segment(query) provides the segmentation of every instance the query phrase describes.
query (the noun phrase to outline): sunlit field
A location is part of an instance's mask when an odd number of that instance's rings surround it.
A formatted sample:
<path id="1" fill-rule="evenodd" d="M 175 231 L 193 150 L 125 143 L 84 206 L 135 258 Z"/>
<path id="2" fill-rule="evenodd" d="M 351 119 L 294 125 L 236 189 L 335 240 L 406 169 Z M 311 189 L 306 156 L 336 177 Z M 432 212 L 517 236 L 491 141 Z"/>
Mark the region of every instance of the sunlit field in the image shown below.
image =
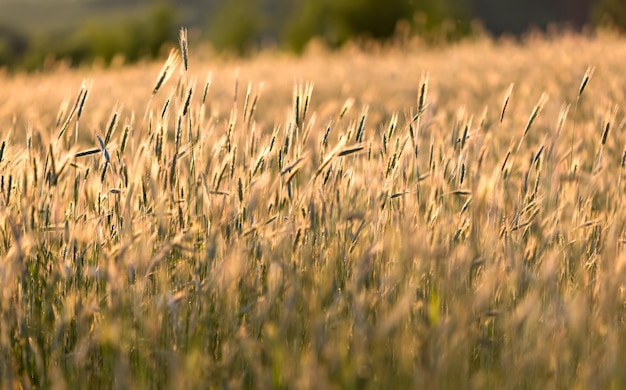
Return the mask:
<path id="1" fill-rule="evenodd" d="M 347 48 L 333 54 L 316 48 L 300 58 L 270 52 L 239 60 L 219 58 L 181 47 L 161 62 L 109 68 L 56 69 L 42 74 L 0 74 L 0 386 L 4 388 L 481 388 L 626 388 L 626 153 L 626 39 L 602 32 L 593 38 L 574 36 L 528 38 L 522 43 L 481 39 L 439 48 L 408 43 L 386 48 Z"/>

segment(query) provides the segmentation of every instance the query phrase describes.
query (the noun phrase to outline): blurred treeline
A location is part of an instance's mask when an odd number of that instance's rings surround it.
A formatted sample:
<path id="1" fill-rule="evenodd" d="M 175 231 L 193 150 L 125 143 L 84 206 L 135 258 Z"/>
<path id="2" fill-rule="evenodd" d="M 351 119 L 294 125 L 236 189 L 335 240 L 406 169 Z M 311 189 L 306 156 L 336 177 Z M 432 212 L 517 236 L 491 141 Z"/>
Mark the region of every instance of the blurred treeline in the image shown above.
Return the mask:
<path id="1" fill-rule="evenodd" d="M 50 28 L 33 32 L 28 23 L 21 23 L 19 14 L 15 16 L 18 23 L 5 27 L 0 17 L 0 66 L 16 69 L 39 69 L 47 63 L 63 59 L 74 65 L 98 60 L 108 66 L 116 57 L 128 62 L 159 56 L 165 44 L 176 44 L 179 25 L 194 27 L 199 33 L 195 40 L 208 43 L 217 50 L 245 54 L 268 46 L 298 52 L 302 52 L 313 38 L 329 47 L 338 47 L 351 40 L 382 40 L 418 36 L 426 42 L 433 43 L 450 42 L 483 30 L 495 35 L 508 33 L 518 36 L 531 29 L 545 29 L 551 26 L 579 30 L 587 26 L 606 25 L 626 31 L 626 1 L 622 0 L 203 0 L 174 0 L 157 2 L 145 0 L 83 0 L 74 2 L 74 6 L 94 11 L 78 18 L 65 11 L 66 2 L 57 13 L 47 18 L 68 19 L 59 21 L 65 28 Z M 102 17 L 104 9 L 117 11 Z M 0 14 L 4 11 L 0 1 Z M 130 13 L 130 3 L 135 8 Z"/>

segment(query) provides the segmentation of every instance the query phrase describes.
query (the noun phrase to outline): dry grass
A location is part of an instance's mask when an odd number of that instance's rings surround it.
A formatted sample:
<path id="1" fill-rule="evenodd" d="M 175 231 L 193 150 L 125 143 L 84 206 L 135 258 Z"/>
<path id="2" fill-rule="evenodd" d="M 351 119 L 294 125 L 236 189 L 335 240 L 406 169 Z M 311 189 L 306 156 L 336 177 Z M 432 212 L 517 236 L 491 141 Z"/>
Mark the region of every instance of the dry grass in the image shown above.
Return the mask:
<path id="1" fill-rule="evenodd" d="M 591 39 L 572 36 L 532 40 L 522 45 L 481 41 L 439 49 L 397 48 L 369 54 L 349 49 L 337 54 L 312 53 L 301 59 L 265 54 L 247 61 L 206 61 L 190 52 L 188 59 L 171 58 L 169 72 L 160 84 L 162 63 L 111 70 L 62 70 L 47 75 L 2 76 L 0 174 L 0 383 L 4 387 L 94 387 L 415 388 L 619 388 L 626 385 L 625 269 L 625 125 L 624 40 L 607 34 Z"/>

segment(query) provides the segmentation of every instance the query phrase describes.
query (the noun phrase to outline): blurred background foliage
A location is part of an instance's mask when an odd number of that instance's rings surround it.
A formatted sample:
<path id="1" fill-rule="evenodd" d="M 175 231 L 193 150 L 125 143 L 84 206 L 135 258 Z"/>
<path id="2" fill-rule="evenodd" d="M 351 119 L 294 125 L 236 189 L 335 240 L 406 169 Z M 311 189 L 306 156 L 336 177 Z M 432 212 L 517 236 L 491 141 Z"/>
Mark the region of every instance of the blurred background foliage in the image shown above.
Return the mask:
<path id="1" fill-rule="evenodd" d="M 243 55 L 268 47 L 301 53 L 313 39 L 334 49 L 352 40 L 371 40 L 384 41 L 398 36 L 407 37 L 417 36 L 424 41 L 432 44 L 457 40 L 476 33 L 476 26 L 483 26 L 478 30 L 495 35 L 508 34 L 519 36 L 530 29 L 544 30 L 552 26 L 577 30 L 603 25 L 622 31 L 626 30 L 626 1 L 620 0 L 203 0 L 125 0 L 45 0 L 24 2 L 19 0 L 0 0 L 0 68 L 35 70 L 62 59 L 74 65 L 96 61 L 109 65 L 115 61 L 130 62 L 159 56 L 169 46 L 176 45 L 179 26 L 184 25 L 197 32 L 195 40 L 208 43 L 217 50 Z"/>

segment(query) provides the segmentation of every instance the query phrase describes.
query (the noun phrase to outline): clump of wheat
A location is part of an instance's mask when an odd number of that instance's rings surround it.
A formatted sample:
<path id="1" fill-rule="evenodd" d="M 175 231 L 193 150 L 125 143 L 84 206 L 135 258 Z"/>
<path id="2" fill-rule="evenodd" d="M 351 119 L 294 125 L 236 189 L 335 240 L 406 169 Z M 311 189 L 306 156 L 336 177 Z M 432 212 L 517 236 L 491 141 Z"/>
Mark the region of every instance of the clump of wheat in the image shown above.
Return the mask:
<path id="1" fill-rule="evenodd" d="M 186 30 L 180 30 L 180 53 L 172 51 L 164 66 L 100 74 L 115 79 L 118 96 L 104 94 L 97 76 L 59 73 L 37 81 L 48 94 L 63 76 L 80 85 L 75 99 L 66 99 L 60 110 L 45 111 L 24 124 L 13 118 L 47 106 L 14 106 L 21 96 L 0 106 L 0 125 L 8 130 L 0 145 L 0 382 L 4 387 L 207 387 L 478 387 L 619 387 L 626 382 L 621 370 L 626 361 L 624 328 L 626 215 L 623 211 L 625 168 L 623 102 L 620 56 L 587 69 L 578 86 L 579 73 L 609 47 L 622 47 L 622 40 L 608 36 L 592 39 L 568 36 L 521 45 L 470 43 L 440 50 L 464 61 L 450 61 L 437 50 L 415 55 L 394 47 L 384 57 L 350 51 L 322 58 L 308 57 L 294 64 L 279 56 L 239 63 L 233 90 L 231 61 L 208 71 L 190 57 Z M 292 82 L 288 69 L 311 73 L 313 82 Z M 40 90 L 27 88 L 31 80 L 11 78 L 31 100 Z M 240 81 L 253 69 L 263 76 L 240 91 Z M 390 77 L 374 88 L 367 82 L 376 70 Z M 196 70 L 208 75 L 204 84 L 196 78 Z M 407 71 L 398 76 L 398 63 Z"/>

